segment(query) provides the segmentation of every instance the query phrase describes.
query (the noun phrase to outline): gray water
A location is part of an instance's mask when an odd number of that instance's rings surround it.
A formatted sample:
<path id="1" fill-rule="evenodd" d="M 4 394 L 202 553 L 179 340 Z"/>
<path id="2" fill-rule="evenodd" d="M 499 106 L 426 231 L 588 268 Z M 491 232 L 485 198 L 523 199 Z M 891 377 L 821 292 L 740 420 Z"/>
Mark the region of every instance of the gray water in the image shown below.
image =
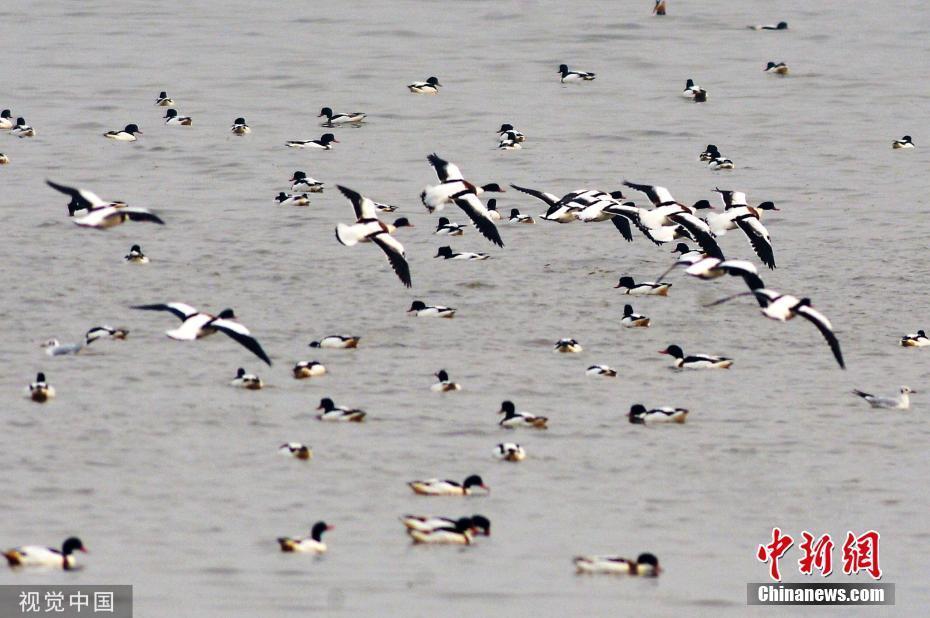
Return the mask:
<path id="1" fill-rule="evenodd" d="M 914 615 L 928 604 L 925 394 L 917 394 L 911 412 L 874 412 L 848 392 L 854 387 L 891 394 L 902 384 L 926 391 L 926 351 L 897 347 L 902 334 L 926 327 L 926 118 L 930 18 L 921 3 L 671 2 L 667 18 L 650 17 L 651 2 L 510 4 L 496 2 L 282 3 L 208 2 L 178 4 L 103 0 L 78 3 L 12 1 L 0 7 L 3 68 L 0 105 L 23 115 L 40 133 L 30 141 L 0 134 L 2 198 L 2 436 L 1 544 L 50 543 L 78 533 L 91 550 L 78 573 L 0 574 L 0 583 L 134 584 L 137 616 L 344 616 L 613 615 L 820 615 L 820 610 L 753 611 L 745 606 L 745 583 L 768 577 L 754 552 L 776 526 L 798 538 L 803 530 L 834 535 L 837 582 L 859 581 L 840 572 L 845 531 L 880 531 L 883 581 L 897 583 L 898 614 Z M 712 197 L 714 186 L 746 191 L 752 203 L 774 199 L 783 211 L 766 218 L 780 267 L 763 275 L 769 287 L 811 298 L 835 325 L 850 369 L 841 372 L 811 324 L 765 321 L 749 298 L 707 311 L 702 304 L 741 289 L 738 280 L 699 281 L 674 273 L 671 295 L 632 303 L 654 319 L 650 329 L 621 328 L 623 298 L 611 288 L 622 274 L 650 280 L 670 264 L 669 248 L 623 241 L 609 223 L 500 227 L 507 247 L 499 251 L 470 229 L 451 246 L 494 255 L 484 263 L 441 262 L 431 258 L 442 243 L 416 195 L 436 178 L 424 157 L 436 150 L 477 182 L 517 183 L 561 193 L 581 187 L 618 188 L 622 179 L 666 185 L 683 202 Z M 336 182 L 397 206 L 418 227 L 398 233 L 408 252 L 415 288 L 404 289 L 374 246 L 341 247 L 331 231 L 353 213 Z M 175 300 L 213 312 L 232 305 L 276 362 L 270 369 L 222 335 L 186 345 L 166 338 L 173 316 L 131 311 L 129 305 Z M 79 229 L 68 220 L 64 197 L 43 185 L 46 177 L 155 209 L 168 225 L 130 224 L 104 232 Z M 456 516 L 481 512 L 493 521 L 493 536 L 467 548 L 410 546 L 396 517 L 407 512 Z M 658 580 L 574 576 L 571 559 L 577 553 L 635 554 L 657 553 L 666 571 Z M 416 478 L 460 478 L 479 472 L 492 488 L 491 496 L 463 499 L 414 497 L 403 483 Z M 332 152 L 288 150 L 284 140 L 319 138 L 318 109 L 368 112 L 366 126 L 340 129 Z M 86 356 L 48 358 L 37 345 L 49 336 L 71 341 L 103 322 L 131 329 L 127 342 L 98 341 Z M 737 359 L 730 371 L 675 373 L 656 351 L 672 343 Z M 319 518 L 334 525 L 324 559 L 280 554 L 275 537 L 303 533 Z M 297 168 L 328 184 L 308 209 L 276 207 L 271 200 Z M 691 408 L 687 425 L 643 429 L 626 423 L 625 412 L 635 402 Z M 503 399 L 551 419 L 548 432 L 500 430 L 495 413 Z M 364 425 L 323 425 L 312 416 L 323 395 L 370 412 Z M 412 320 L 404 312 L 414 298 L 459 308 L 452 320 Z M 39 407 L 21 394 L 39 369 L 59 391 L 57 401 Z M 166 89 L 193 127 L 165 127 L 153 100 Z M 529 136 L 523 151 L 497 152 L 494 130 L 509 121 Z M 311 350 L 310 340 L 334 333 L 362 335 L 357 351 Z M 737 162 L 733 172 L 710 172 L 696 158 L 708 142 Z M 269 386 L 259 393 L 226 385 L 239 365 L 259 373 Z M 492 460 L 493 445 L 515 438 L 529 453 L 520 465 Z M 599 74 L 593 83 L 563 88 L 554 69 L 561 63 Z M 315 381 L 294 381 L 289 366 L 316 357 L 331 373 Z M 308 465 L 277 455 L 279 443 L 308 442 L 316 455 Z M 112 143 L 99 135 L 133 121 L 146 133 L 137 143 Z M 461 393 L 439 396 L 427 388 L 440 367 L 465 386 Z M 539 215 L 542 203 L 509 190 L 498 206 Z M 434 75 L 445 85 L 436 97 L 410 96 L 404 85 Z M 678 96 L 689 76 L 709 90 L 709 103 L 695 106 Z M 735 231 L 720 240 L 729 256 L 753 257 L 745 240 Z M 586 348 L 579 356 L 552 354 L 552 342 L 570 335 Z M 583 369 L 596 362 L 618 368 L 617 380 L 586 379 Z M 132 243 L 140 243 L 153 262 L 138 268 L 121 261 Z M 787 61 L 793 74 L 784 79 L 762 74 L 767 60 Z M 752 32 L 744 25 L 785 19 L 789 32 Z M 227 132 L 234 117 L 245 116 L 254 134 L 240 139 Z M 796 545 L 781 562 L 787 581 L 798 581 Z M 890 141 L 909 132 L 919 149 L 892 152 Z"/>

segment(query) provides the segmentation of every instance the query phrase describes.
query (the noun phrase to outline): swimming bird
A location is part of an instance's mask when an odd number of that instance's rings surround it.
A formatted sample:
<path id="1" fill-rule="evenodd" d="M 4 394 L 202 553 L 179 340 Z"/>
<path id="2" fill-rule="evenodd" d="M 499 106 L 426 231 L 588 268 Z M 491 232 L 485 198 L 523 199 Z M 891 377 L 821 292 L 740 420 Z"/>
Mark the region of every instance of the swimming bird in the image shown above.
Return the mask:
<path id="1" fill-rule="evenodd" d="M 568 69 L 567 65 L 561 64 L 557 72 L 561 74 L 561 83 L 571 83 L 595 80 L 596 75 L 595 73 L 579 71 L 573 71 Z"/>
<path id="2" fill-rule="evenodd" d="M 327 546 L 322 540 L 323 533 L 334 528 L 321 520 L 312 526 L 311 532 L 309 537 L 281 537 L 277 539 L 282 552 L 291 553 L 300 553 L 321 554 L 327 552 Z"/>
<path id="3" fill-rule="evenodd" d="M 467 496 L 475 492 L 472 488 L 477 487 L 485 490 L 485 492 L 490 493 L 490 489 L 478 475 L 470 475 L 461 483 L 449 480 L 429 479 L 408 482 L 408 486 L 417 494 L 423 495 L 440 496 L 447 496 L 458 495 Z"/>
<path id="4" fill-rule="evenodd" d="M 662 572 L 657 559 L 652 553 L 641 553 L 635 562 L 618 556 L 576 556 L 573 561 L 578 574 L 585 574 L 602 573 L 654 577 L 658 576 Z M 657 7 L 660 2 L 664 7 L 664 0 L 657 0 Z"/>
<path id="5" fill-rule="evenodd" d="M 873 395 L 859 390 L 852 390 L 854 394 L 862 398 L 874 408 L 895 409 L 907 410 L 910 406 L 909 395 L 917 392 L 912 390 L 907 386 L 901 386 L 897 397 L 885 397 Z"/>
<path id="6" fill-rule="evenodd" d="M 454 252 L 450 246 L 444 246 L 439 248 L 437 253 L 433 258 L 439 258 L 441 257 L 447 260 L 457 260 L 476 261 L 487 260 L 490 256 L 484 253 L 460 252 Z"/>
<path id="7" fill-rule="evenodd" d="M 62 344 L 56 339 L 50 339 L 40 344 L 41 348 L 45 349 L 45 353 L 50 356 L 62 356 L 66 355 L 77 354 L 81 352 L 85 346 L 83 342 L 79 343 Z"/>
<path id="8" fill-rule="evenodd" d="M 456 524 L 458 520 L 444 517 L 417 515 L 408 515 L 401 516 L 401 521 L 407 530 L 415 530 L 429 533 L 441 528 L 447 528 Z M 484 536 L 490 536 L 491 523 L 488 518 L 479 514 L 470 517 L 473 531 Z"/>
<path id="9" fill-rule="evenodd" d="M 817 327 L 827 342 L 836 360 L 841 368 L 845 369 L 839 341 L 833 331 L 832 323 L 822 314 L 813 308 L 809 298 L 800 299 L 790 295 L 785 295 L 773 290 L 762 287 L 755 288 L 750 284 L 751 291 L 738 294 L 711 303 L 708 307 L 721 304 L 739 296 L 754 295 L 761 308 L 762 314 L 771 319 L 784 322 L 791 320 L 798 316 L 803 317 Z"/>
<path id="10" fill-rule="evenodd" d="M 355 224 L 349 225 L 338 223 L 335 230 L 336 239 L 342 244 L 350 247 L 360 242 L 372 242 L 382 250 L 395 273 L 400 280 L 408 288 L 412 286 L 410 271 L 403 245 L 391 235 L 394 226 L 389 226 L 378 219 L 374 203 L 369 199 L 356 192 L 341 185 L 337 185 L 338 190 L 352 203 L 356 219 Z"/>
<path id="11" fill-rule="evenodd" d="M 659 16 L 666 16 L 666 0 L 655 0 L 655 5 L 653 9 L 653 14 Z"/>
<path id="12" fill-rule="evenodd" d="M 415 544 L 447 544 L 468 545 L 472 543 L 473 521 L 471 517 L 463 517 L 453 523 L 438 527 L 428 531 L 424 531 L 413 528 L 408 528 L 407 532 Z"/>
<path id="13" fill-rule="evenodd" d="M 53 548 L 40 546 L 22 546 L 6 550 L 2 553 L 11 568 L 23 567 L 28 568 L 40 568 L 70 570 L 75 567 L 74 551 L 88 552 L 78 537 L 69 537 L 63 542 L 61 550 Z"/>
<path id="14" fill-rule="evenodd" d="M 10 159 L 9 156 L 3 153 L 0 153 L 0 165 L 6 165 L 10 163 Z"/>
<path id="15" fill-rule="evenodd" d="M 522 144 L 518 141 L 514 132 L 508 132 L 501 134 L 499 138 L 498 149 L 507 150 L 511 150 L 522 149 Z"/>
<path id="16" fill-rule="evenodd" d="M 418 300 L 414 300 L 406 314 L 416 317 L 428 317 L 453 318 L 457 310 L 446 306 L 429 306 Z"/>
<path id="17" fill-rule="evenodd" d="M 436 392 L 452 392 L 461 390 L 461 386 L 457 383 L 451 381 L 447 372 L 443 369 L 434 374 L 438 381 L 431 386 L 431 391 Z"/>
<path id="18" fill-rule="evenodd" d="M 284 192 L 280 192 L 274 199 L 279 205 L 286 206 L 307 206 L 311 203 L 309 197 L 306 193 L 298 194 L 288 194 Z"/>
<path id="19" fill-rule="evenodd" d="M 341 142 L 337 141 L 332 133 L 327 133 L 322 135 L 320 139 L 316 140 L 290 140 L 286 142 L 286 147 L 297 148 L 306 148 L 328 150 L 332 150 L 332 144 Z"/>
<path id="20" fill-rule="evenodd" d="M 511 210 L 510 216 L 508 220 L 510 224 L 535 224 L 535 221 L 532 216 L 525 214 L 521 214 L 518 209 L 515 208 Z"/>
<path id="21" fill-rule="evenodd" d="M 912 149 L 917 146 L 914 144 L 910 135 L 904 135 L 901 139 L 893 141 L 892 146 L 893 149 Z"/>
<path id="22" fill-rule="evenodd" d="M 329 335 L 324 337 L 320 340 L 311 342 L 308 347 L 327 349 L 352 349 L 357 348 L 361 338 L 360 336 Z"/>
<path id="23" fill-rule="evenodd" d="M 34 137 L 36 133 L 35 129 L 31 126 L 27 124 L 23 117 L 18 117 L 16 123 L 16 125 L 11 129 L 10 134 L 21 138 L 30 137 Z"/>
<path id="24" fill-rule="evenodd" d="M 322 399 L 317 409 L 323 412 L 316 417 L 322 421 L 351 422 L 363 422 L 367 414 L 364 410 L 357 409 L 340 406 L 336 406 L 332 399 L 327 397 Z"/>
<path id="25" fill-rule="evenodd" d="M 586 370 L 586 376 L 611 377 L 617 377 L 617 371 L 605 365 L 591 365 Z"/>
<path id="26" fill-rule="evenodd" d="M 225 334 L 247 349 L 271 367 L 272 362 L 260 345 L 247 328 L 236 320 L 236 315 L 232 309 L 225 309 L 216 316 L 199 311 L 192 306 L 177 302 L 142 305 L 131 306 L 132 309 L 170 312 L 183 322 L 180 327 L 165 332 L 168 337 L 177 340 L 191 341 L 203 338 L 218 332 Z"/>
<path id="27" fill-rule="evenodd" d="M 139 129 L 138 125 L 134 124 L 127 124 L 123 130 L 115 130 L 109 131 L 103 134 L 105 138 L 121 141 L 136 141 L 137 139 L 136 134 L 141 135 L 143 134 Z"/>
<path id="28" fill-rule="evenodd" d="M 540 429 L 547 429 L 548 418 L 527 413 L 517 412 L 513 401 L 504 400 L 498 413 L 505 416 L 498 422 L 499 426 L 506 428 L 528 427 Z"/>
<path id="29" fill-rule="evenodd" d="M 135 264 L 145 264 L 149 263 L 149 259 L 142 251 L 140 245 L 136 244 L 131 246 L 131 248 L 128 254 L 124 257 L 124 261 Z"/>
<path id="30" fill-rule="evenodd" d="M 712 144 L 708 144 L 706 148 L 699 156 L 699 160 L 705 162 L 711 161 L 712 159 L 717 158 L 722 156 L 719 151 L 716 145 Z"/>
<path id="31" fill-rule="evenodd" d="M 900 345 L 904 347 L 922 347 L 930 345 L 930 338 L 928 338 L 923 330 L 918 330 L 916 334 L 907 334 L 901 338 Z"/>
<path id="32" fill-rule="evenodd" d="M 464 224 L 452 223 L 446 217 L 440 217 L 437 223 L 437 226 L 434 234 L 441 235 L 459 236 L 463 235 L 465 226 Z"/>
<path id="33" fill-rule="evenodd" d="M 361 112 L 345 113 L 333 113 L 332 109 L 328 107 L 323 107 L 318 117 L 326 116 L 326 121 L 324 121 L 323 126 L 332 126 L 340 124 L 361 124 L 367 115 Z"/>
<path id="34" fill-rule="evenodd" d="M 565 353 L 580 353 L 584 348 L 573 338 L 562 338 L 555 343 L 553 350 L 554 352 Z"/>
<path id="35" fill-rule="evenodd" d="M 291 191 L 298 192 L 322 192 L 324 188 L 324 184 L 311 177 L 308 177 L 306 173 L 298 170 L 299 171 L 295 171 L 290 181 L 292 183 L 291 187 Z"/>
<path id="36" fill-rule="evenodd" d="M 442 85 L 437 78 L 434 76 L 428 78 L 425 82 L 417 81 L 407 86 L 411 93 L 434 95 L 438 93 L 439 89 Z"/>
<path id="37" fill-rule="evenodd" d="M 301 361 L 296 363 L 292 371 L 292 373 L 295 379 L 303 379 L 322 376 L 326 374 L 327 371 L 324 365 L 323 365 L 317 361 Z"/>
<path id="38" fill-rule="evenodd" d="M 521 132 L 515 129 L 512 124 L 504 123 L 498 131 L 498 135 L 502 136 L 509 133 L 512 136 L 509 138 L 518 143 L 523 143 L 525 140 L 525 135 Z"/>
<path id="39" fill-rule="evenodd" d="M 752 30 L 761 31 L 786 30 L 788 26 L 787 22 L 781 21 L 774 25 L 770 24 L 766 25 L 751 25 L 747 27 Z"/>
<path id="40" fill-rule="evenodd" d="M 696 91 L 693 96 L 692 101 L 696 103 L 702 103 L 707 101 L 707 91 L 702 88 Z"/>
<path id="41" fill-rule="evenodd" d="M 677 345 L 670 345 L 664 350 L 659 351 L 660 354 L 666 354 L 672 356 L 674 360 L 674 367 L 681 369 L 697 369 L 720 368 L 726 369 L 731 367 L 733 363 L 732 359 L 726 357 L 700 354 L 690 355 L 685 355 L 681 348 Z"/>
<path id="42" fill-rule="evenodd" d="M 180 116 L 176 109 L 168 109 L 164 118 L 166 125 L 192 126 L 192 118 L 188 116 Z"/>
<path id="43" fill-rule="evenodd" d="M 650 324 L 650 318 L 643 315 L 637 314 L 634 312 L 631 305 L 627 304 L 624 308 L 624 314 L 621 320 L 621 324 L 626 327 L 632 328 L 633 327 L 648 327 Z"/>
<path id="44" fill-rule="evenodd" d="M 495 447 L 493 452 L 496 457 L 501 460 L 504 461 L 516 462 L 523 461 L 526 457 L 525 449 L 517 443 L 500 443 Z"/>
<path id="45" fill-rule="evenodd" d="M 16 126 L 13 120 L 11 110 L 7 109 L 3 109 L 0 113 L 0 130 L 10 130 Z"/>
<path id="46" fill-rule="evenodd" d="M 502 217 L 500 213 L 497 209 L 497 205 L 496 198 L 489 198 L 486 206 L 488 213 L 489 218 L 494 222 L 500 221 Z"/>
<path id="47" fill-rule="evenodd" d="M 156 223 L 161 225 L 165 224 L 159 217 L 147 209 L 127 206 L 121 202 L 106 202 L 90 191 L 61 185 L 47 180 L 47 184 L 58 191 L 70 196 L 71 200 L 68 205 L 70 216 L 81 210 L 87 210 L 87 215 L 75 219 L 74 223 L 80 226 L 101 229 L 107 229 L 123 223 L 129 220 Z"/>
<path id="48" fill-rule="evenodd" d="M 256 375 L 247 373 L 241 366 L 237 371 L 236 377 L 229 383 L 233 386 L 250 390 L 259 390 L 263 388 L 263 381 Z"/>
<path id="49" fill-rule="evenodd" d="M 503 248 L 503 242 L 488 210 L 477 196 L 484 192 L 504 192 L 503 188 L 496 183 L 477 186 L 465 180 L 458 166 L 439 157 L 435 152 L 426 157 L 437 174 L 440 184 L 426 187 L 420 194 L 421 201 L 431 213 L 442 209 L 446 203 L 452 202 L 459 206 L 471 220 L 480 233 L 493 243 Z"/>
<path id="50" fill-rule="evenodd" d="M 618 284 L 613 288 L 621 289 L 623 294 L 630 295 L 652 295 L 667 296 L 670 288 L 672 284 L 664 282 L 660 283 L 652 282 L 646 282 L 636 283 L 632 277 L 628 276 L 624 276 L 619 279 Z"/>
<path id="51" fill-rule="evenodd" d="M 93 327 L 85 333 L 85 345 L 89 345 L 95 341 L 101 339 L 124 340 L 128 337 L 129 330 L 121 328 L 114 328 L 106 325 Z"/>
<path id="52" fill-rule="evenodd" d="M 167 91 L 161 91 L 156 99 L 155 105 L 163 107 L 172 107 L 175 105 L 175 101 L 167 96 Z"/>
<path id="53" fill-rule="evenodd" d="M 297 459 L 304 460 L 308 460 L 312 459 L 313 454 L 311 449 L 307 446 L 298 442 L 289 442 L 281 445 L 278 450 L 280 454 L 291 456 Z"/>
<path id="54" fill-rule="evenodd" d="M 636 424 L 673 423 L 685 423 L 689 411 L 683 408 L 663 407 L 655 408 L 647 410 L 642 404 L 635 404 L 631 408 L 628 414 L 629 423 Z"/>
<path id="55" fill-rule="evenodd" d="M 689 79 L 685 83 L 685 89 L 680 95 L 687 99 L 693 99 L 699 93 L 705 90 L 699 86 L 696 86 L 693 79 Z"/>
<path id="56" fill-rule="evenodd" d="M 47 383 L 45 375 L 42 371 L 37 374 L 36 380 L 28 386 L 28 391 L 32 400 L 36 402 L 43 403 L 55 397 L 55 389 Z"/>
<path id="57" fill-rule="evenodd" d="M 397 206 L 387 204 L 378 202 L 374 202 L 375 207 L 378 211 L 390 213 L 398 210 Z"/>
<path id="58" fill-rule="evenodd" d="M 788 66 L 783 62 L 776 63 L 771 61 L 769 61 L 764 71 L 764 72 L 781 75 L 787 75 L 789 71 Z"/>
<path id="59" fill-rule="evenodd" d="M 246 135 L 251 133 L 251 129 L 248 125 L 243 117 L 239 117 L 234 120 L 230 130 L 234 135 L 241 136 Z"/>

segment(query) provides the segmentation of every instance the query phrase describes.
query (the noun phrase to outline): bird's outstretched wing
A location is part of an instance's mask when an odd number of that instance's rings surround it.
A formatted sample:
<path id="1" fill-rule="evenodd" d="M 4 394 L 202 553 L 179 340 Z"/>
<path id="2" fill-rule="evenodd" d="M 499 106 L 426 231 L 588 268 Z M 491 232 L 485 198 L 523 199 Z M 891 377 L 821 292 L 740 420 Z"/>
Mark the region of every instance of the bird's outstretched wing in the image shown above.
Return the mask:
<path id="1" fill-rule="evenodd" d="M 246 348 L 271 367 L 271 361 L 259 343 L 250 333 L 246 327 L 239 323 L 231 320 L 223 319 L 216 319 L 209 323 L 209 327 L 214 329 L 227 335 Z"/>
<path id="2" fill-rule="evenodd" d="M 475 194 L 469 193 L 455 198 L 455 203 L 467 214 L 481 234 L 490 241 L 500 247 L 504 246 L 497 227 L 491 219 L 486 208 Z"/>
<path id="3" fill-rule="evenodd" d="M 427 156 L 428 161 L 434 168 L 440 181 L 444 183 L 454 181 L 464 180 L 459 168 L 454 164 L 447 161 L 438 156 L 435 152 Z"/>
<path id="4" fill-rule="evenodd" d="M 832 329 L 832 325 L 824 315 L 807 305 L 802 305 L 795 310 L 796 314 L 800 315 L 815 325 L 824 337 L 829 345 L 830 348 L 840 367 L 845 370 L 845 366 L 840 347 L 840 344 Z"/>
<path id="5" fill-rule="evenodd" d="M 405 258 L 405 251 L 403 245 L 395 238 L 386 233 L 381 233 L 373 236 L 371 240 L 380 247 L 385 254 L 392 268 L 404 285 L 409 288 L 412 284 L 409 266 Z"/>
<path id="6" fill-rule="evenodd" d="M 197 309 L 189 305 L 183 303 L 171 302 L 173 303 L 153 304 L 131 306 L 131 309 L 161 311 L 166 311 L 172 313 L 182 321 L 193 315 L 198 313 Z"/>

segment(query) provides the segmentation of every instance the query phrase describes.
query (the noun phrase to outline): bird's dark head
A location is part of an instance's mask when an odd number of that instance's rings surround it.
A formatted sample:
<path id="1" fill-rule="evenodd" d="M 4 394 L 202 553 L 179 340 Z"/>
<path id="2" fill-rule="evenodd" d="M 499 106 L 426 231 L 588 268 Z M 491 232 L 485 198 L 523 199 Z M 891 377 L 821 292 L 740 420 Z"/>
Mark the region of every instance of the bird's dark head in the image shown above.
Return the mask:
<path id="1" fill-rule="evenodd" d="M 422 301 L 416 300 L 412 302 L 410 309 L 409 308 L 408 312 L 420 311 L 426 309 L 426 304 Z"/>
<path id="2" fill-rule="evenodd" d="M 177 110 L 173 109 L 174 108 L 170 108 L 166 111 L 166 115 L 165 118 L 172 118 L 177 116 L 178 114 Z"/>
<path id="3" fill-rule="evenodd" d="M 776 29 L 781 30 L 787 29 L 789 27 L 788 26 L 787 22 L 782 21 L 777 24 Z"/>
<path id="4" fill-rule="evenodd" d="M 630 316 L 634 313 L 633 308 L 631 305 L 627 304 L 624 308 L 624 317 Z"/>
<path id="5" fill-rule="evenodd" d="M 678 243 L 674 250 L 671 252 L 674 253 L 685 254 L 691 252 L 691 249 L 684 243 Z"/>
<path id="6" fill-rule="evenodd" d="M 453 252 L 450 246 L 443 246 L 439 248 L 435 257 L 437 258 L 440 257 L 447 258 L 452 256 Z"/>
<path id="7" fill-rule="evenodd" d="M 438 77 L 432 76 L 431 77 L 427 79 L 427 84 L 434 86 L 438 86 L 440 87 L 443 85 L 439 83 Z"/>
<path id="8" fill-rule="evenodd" d="M 502 401 L 501 408 L 499 413 L 503 413 L 508 415 L 515 414 L 515 406 L 513 402 L 509 400 Z"/>
<path id="9" fill-rule="evenodd" d="M 66 556 L 71 554 L 75 551 L 87 552 L 81 540 L 77 537 L 70 537 L 64 541 L 62 548 L 62 554 Z"/>
<path id="10" fill-rule="evenodd" d="M 399 217 L 393 223 L 394 228 L 408 227 L 415 227 L 406 217 Z"/>
<path id="11" fill-rule="evenodd" d="M 558 69 L 558 73 L 564 74 L 568 73 L 568 68 L 566 64 L 561 64 Z"/>
<path id="12" fill-rule="evenodd" d="M 237 125 L 242 125 L 246 124 L 244 117 L 239 117 L 234 120 L 234 124 Z"/>
<path id="13" fill-rule="evenodd" d="M 498 183 L 490 183 L 482 186 L 482 190 L 486 192 L 496 192 L 501 193 L 505 192 L 505 189 L 501 187 Z"/>
<path id="14" fill-rule="evenodd" d="M 321 136 L 320 141 L 322 144 L 327 145 L 331 143 L 340 143 L 335 138 L 335 137 L 332 133 L 328 133 Z"/>
<path id="15" fill-rule="evenodd" d="M 124 131 L 131 134 L 135 134 L 137 133 L 141 135 L 142 131 L 139 129 L 138 125 L 133 123 L 134 124 L 128 124 L 124 129 Z"/>
<path id="16" fill-rule="evenodd" d="M 697 210 L 708 209 L 714 209 L 713 205 L 711 205 L 709 201 L 704 199 L 698 201 L 693 204 L 693 208 Z"/>
<path id="17" fill-rule="evenodd" d="M 326 397 L 326 398 L 321 399 L 320 403 L 317 410 L 329 411 L 335 409 L 335 404 L 331 398 Z"/>
<path id="18" fill-rule="evenodd" d="M 463 488 L 467 489 L 471 487 L 476 486 L 480 487 L 486 490 L 490 490 L 489 489 L 479 475 L 470 475 L 464 480 L 463 484 Z"/>
<path id="19" fill-rule="evenodd" d="M 319 117 L 327 116 L 325 117 L 330 118 L 334 115 L 331 109 L 332 108 L 327 107 L 323 107 L 320 112 L 318 116 Z"/>
<path id="20" fill-rule="evenodd" d="M 445 369 L 441 369 L 435 374 L 434 374 L 437 379 L 442 382 L 445 382 L 449 380 L 449 376 Z"/>
<path id="21" fill-rule="evenodd" d="M 632 288 L 635 284 L 633 278 L 629 276 L 624 276 L 619 278 L 618 284 L 613 287 L 618 288 L 624 287 L 628 288 Z"/>
<path id="22" fill-rule="evenodd" d="M 683 358 L 684 355 L 682 349 L 677 345 L 672 344 L 668 346 L 665 350 L 659 351 L 660 354 L 666 354 L 671 356 L 677 359 L 679 358 Z"/>
<path id="23" fill-rule="evenodd" d="M 514 130 L 514 126 L 508 123 L 504 123 L 506 124 L 502 124 L 498 132 L 499 134 Z"/>
<path id="24" fill-rule="evenodd" d="M 484 535 L 490 536 L 491 523 L 488 518 L 480 514 L 476 514 L 471 517 L 473 527 L 479 529 L 483 531 Z"/>
<path id="25" fill-rule="evenodd" d="M 226 319 L 228 320 L 233 319 L 237 319 L 233 309 L 229 308 L 226 308 L 217 315 L 218 319 Z"/>
<path id="26" fill-rule="evenodd" d="M 778 211 L 781 210 L 776 207 L 774 203 L 770 201 L 766 201 L 759 204 L 757 207 L 759 210 Z"/>
<path id="27" fill-rule="evenodd" d="M 236 378 L 240 379 L 245 376 L 245 372 L 244 368 L 239 368 L 237 369 L 237 373 Z"/>

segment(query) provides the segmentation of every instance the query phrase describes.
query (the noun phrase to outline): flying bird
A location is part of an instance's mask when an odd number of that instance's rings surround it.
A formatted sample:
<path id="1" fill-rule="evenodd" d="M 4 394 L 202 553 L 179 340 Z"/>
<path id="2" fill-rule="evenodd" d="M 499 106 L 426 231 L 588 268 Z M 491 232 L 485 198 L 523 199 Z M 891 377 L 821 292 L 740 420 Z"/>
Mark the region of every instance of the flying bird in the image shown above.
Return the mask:
<path id="1" fill-rule="evenodd" d="M 430 212 L 441 210 L 446 203 L 453 202 L 467 214 L 481 234 L 494 244 L 503 247 L 503 242 L 488 210 L 477 196 L 484 192 L 504 192 L 504 189 L 495 183 L 477 186 L 465 180 L 458 166 L 442 159 L 435 152 L 426 158 L 434 168 L 440 181 L 440 185 L 428 186 L 420 193 L 421 200 Z"/>
<path id="2" fill-rule="evenodd" d="M 87 211 L 85 215 L 74 220 L 77 225 L 99 229 L 105 229 L 119 225 L 129 220 L 136 221 L 151 222 L 163 225 L 164 223 L 159 217 L 147 209 L 130 207 L 121 202 L 106 202 L 92 192 L 62 185 L 47 180 L 47 184 L 58 191 L 71 197 L 68 207 L 70 216 L 81 210 Z"/>
<path id="3" fill-rule="evenodd" d="M 391 235 L 393 227 L 380 221 L 377 216 L 377 211 L 374 202 L 358 193 L 341 185 L 336 186 L 352 203 L 356 217 L 356 223 L 352 225 L 338 223 L 335 230 L 337 241 L 346 246 L 353 246 L 360 242 L 373 242 L 384 252 L 391 266 L 403 284 L 410 288 L 412 284 L 409 266 L 407 262 L 403 245 Z"/>
<path id="4" fill-rule="evenodd" d="M 130 308 L 134 309 L 171 312 L 183 322 L 180 327 L 165 332 L 169 337 L 176 340 L 196 340 L 220 332 L 225 334 L 250 351 L 267 364 L 272 365 L 271 361 L 259 343 L 251 334 L 247 328 L 236 320 L 236 315 L 232 309 L 225 309 L 216 316 L 201 312 L 189 305 L 176 302 L 162 304 L 137 305 Z"/>

